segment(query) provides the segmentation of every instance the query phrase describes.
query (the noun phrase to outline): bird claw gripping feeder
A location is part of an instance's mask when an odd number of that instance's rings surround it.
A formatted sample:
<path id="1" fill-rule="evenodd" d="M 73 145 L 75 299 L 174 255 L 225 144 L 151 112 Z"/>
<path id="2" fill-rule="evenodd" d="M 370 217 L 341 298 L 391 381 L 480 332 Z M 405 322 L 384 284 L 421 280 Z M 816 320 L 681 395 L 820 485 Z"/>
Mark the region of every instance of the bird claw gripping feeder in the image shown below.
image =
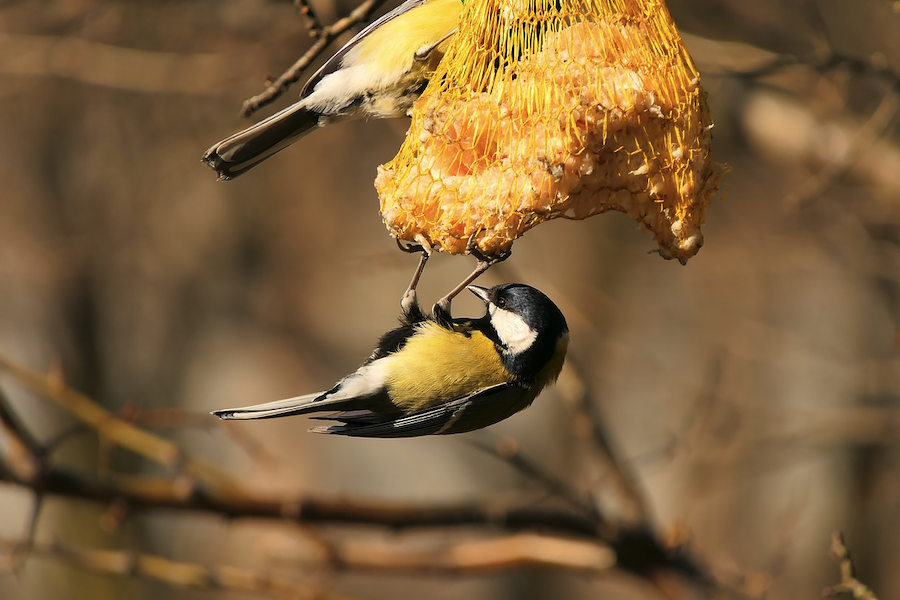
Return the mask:
<path id="1" fill-rule="evenodd" d="M 581 219 L 613 209 L 624 212 L 654 234 L 661 256 L 685 262 L 700 249 L 705 209 L 718 181 L 710 158 L 711 118 L 698 73 L 662 0 L 466 0 L 458 30 L 429 84 L 413 108 L 410 130 L 395 159 L 379 168 L 376 183 L 384 221 L 393 236 L 456 254 L 473 252 L 489 258 L 508 252 L 514 240 L 536 225 L 553 218 Z"/>

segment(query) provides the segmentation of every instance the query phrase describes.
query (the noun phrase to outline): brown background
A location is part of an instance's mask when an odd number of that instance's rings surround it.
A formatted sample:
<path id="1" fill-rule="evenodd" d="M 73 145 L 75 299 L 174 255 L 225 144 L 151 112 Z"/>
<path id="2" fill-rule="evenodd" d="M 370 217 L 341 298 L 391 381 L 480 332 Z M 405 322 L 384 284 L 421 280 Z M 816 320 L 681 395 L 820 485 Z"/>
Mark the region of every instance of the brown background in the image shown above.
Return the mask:
<path id="1" fill-rule="evenodd" d="M 619 214 L 542 225 L 516 243 L 514 255 L 480 283 L 523 280 L 553 296 L 570 321 L 573 358 L 600 405 L 620 452 L 645 486 L 662 530 L 686 528 L 695 553 L 717 573 L 750 575 L 773 598 L 816 598 L 838 575 L 827 553 L 832 530 L 844 530 L 863 579 L 883 598 L 900 597 L 900 456 L 897 433 L 900 386 L 900 149 L 896 124 L 877 136 L 864 128 L 888 90 L 878 75 L 791 68 L 760 80 L 714 74 L 759 64 L 770 52 L 806 55 L 821 47 L 823 30 L 837 52 L 900 72 L 900 14 L 895 3 L 883 0 L 819 1 L 821 23 L 800 2 L 679 0 L 669 6 L 703 72 L 715 119 L 714 157 L 734 169 L 725 181 L 727 196 L 709 207 L 703 250 L 684 267 L 651 254 L 653 239 Z M 129 406 L 204 411 L 325 389 L 364 359 L 378 335 L 391 326 L 416 258 L 399 253 L 381 225 L 373 182 L 376 166 L 392 158 L 405 132 L 405 121 L 345 123 L 314 134 L 235 182 L 220 184 L 199 159 L 208 145 L 247 123 L 236 115 L 241 103 L 303 52 L 310 42 L 290 2 L 247 0 L 117 1 L 59 0 L 0 3 L 0 353 L 39 370 L 61 365 L 70 383 L 114 411 Z M 163 433 L 262 489 L 426 501 L 531 493 L 535 486 L 455 437 L 386 442 L 307 435 L 305 419 L 234 425 L 263 445 L 271 460 L 248 456 L 218 423 L 174 428 Z M 37 533 L 94 548 L 129 548 L 196 562 L 290 569 L 271 560 L 296 553 L 301 535 L 289 527 L 164 514 L 134 519 L 113 532 L 102 530 L 96 506 L 50 500 Z M 367 598 L 652 598 L 654 593 L 634 580 L 569 578 L 544 572 L 443 580 L 341 575 L 337 590 Z M 588 469 L 570 437 L 571 413 L 551 389 L 527 412 L 473 437 L 487 442 L 509 434 L 541 464 L 603 494 L 606 482 Z M 36 559 L 18 577 L 0 575 L 3 598 L 133 598 L 201 596 L 147 582 L 94 575 Z M 437 256 L 425 271 L 422 300 L 432 302 L 474 266 L 471 258 Z M 0 486 L 0 536 L 20 537 L 31 505 L 27 493 Z M 53 435 L 69 422 L 45 405 L 18 394 L 15 405 L 42 436 Z M 91 470 L 98 450 L 74 439 L 65 461 Z M 346 13 L 353 5 L 315 4 L 326 22 Z M 457 314 L 478 313 L 477 301 L 455 303 Z"/>

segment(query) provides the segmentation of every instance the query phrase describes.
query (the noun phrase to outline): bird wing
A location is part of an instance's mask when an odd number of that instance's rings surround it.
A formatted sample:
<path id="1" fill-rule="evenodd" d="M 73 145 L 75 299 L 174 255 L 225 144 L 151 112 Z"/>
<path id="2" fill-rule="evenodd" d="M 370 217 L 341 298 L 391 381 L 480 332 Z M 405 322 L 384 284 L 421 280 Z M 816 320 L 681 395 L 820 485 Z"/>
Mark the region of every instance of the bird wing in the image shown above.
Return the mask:
<path id="1" fill-rule="evenodd" d="M 382 16 L 368 25 L 354 36 L 318 69 L 305 84 L 300 93 L 301 99 L 306 97 L 324 77 L 342 68 L 342 61 L 346 54 L 351 50 L 373 31 L 386 23 L 415 8 L 424 4 L 430 0 L 406 0 L 405 2 Z"/>
<path id="2" fill-rule="evenodd" d="M 384 438 L 397 438 L 458 433 L 470 431 L 493 424 L 508 417 L 529 405 L 534 398 L 527 389 L 515 384 L 504 383 L 482 389 L 474 393 L 431 408 L 393 419 L 385 420 L 367 411 L 343 413 L 328 417 L 314 417 L 340 421 L 343 424 L 311 428 L 312 432 L 333 434 L 357 437 Z"/>

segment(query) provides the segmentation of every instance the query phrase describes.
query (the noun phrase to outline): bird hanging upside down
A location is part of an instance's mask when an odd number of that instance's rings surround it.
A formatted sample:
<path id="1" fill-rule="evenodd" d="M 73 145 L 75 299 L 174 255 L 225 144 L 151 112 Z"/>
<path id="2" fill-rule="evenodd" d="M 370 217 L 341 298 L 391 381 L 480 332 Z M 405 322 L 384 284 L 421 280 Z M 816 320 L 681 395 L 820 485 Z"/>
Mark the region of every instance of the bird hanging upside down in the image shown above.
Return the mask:
<path id="1" fill-rule="evenodd" d="M 483 428 L 507 418 L 529 406 L 545 386 L 556 380 L 562 368 L 568 344 L 568 328 L 563 314 L 549 298 L 535 288 L 520 283 L 508 283 L 488 289 L 476 286 L 467 287 L 486 304 L 486 315 L 477 319 L 456 319 L 443 323 L 418 311 L 404 314 L 417 316 L 382 336 L 374 352 L 359 369 L 342 379 L 328 391 L 247 407 L 218 410 L 211 413 L 223 419 L 262 419 L 323 412 L 335 413 L 312 418 L 337 421 L 337 425 L 316 427 L 311 431 L 358 437 L 396 438 L 428 435 L 461 433 Z"/>

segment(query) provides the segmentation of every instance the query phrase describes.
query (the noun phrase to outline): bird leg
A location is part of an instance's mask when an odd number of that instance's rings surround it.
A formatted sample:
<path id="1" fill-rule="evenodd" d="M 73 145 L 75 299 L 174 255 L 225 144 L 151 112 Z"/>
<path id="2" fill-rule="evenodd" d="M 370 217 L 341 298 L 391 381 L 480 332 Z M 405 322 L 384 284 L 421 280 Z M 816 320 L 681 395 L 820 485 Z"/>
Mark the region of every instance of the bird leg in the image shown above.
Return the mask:
<path id="1" fill-rule="evenodd" d="M 452 327 L 452 316 L 450 308 L 451 301 L 468 286 L 491 267 L 505 260 L 511 255 L 511 251 L 507 250 L 495 256 L 487 257 L 475 248 L 470 242 L 469 252 L 477 258 L 476 269 L 452 290 L 435 304 L 433 308 L 433 316 L 436 321 L 443 326 L 448 328 Z"/>
<path id="2" fill-rule="evenodd" d="M 406 324 L 411 324 L 425 319 L 418 302 L 416 289 L 427 262 L 430 256 L 431 249 L 428 244 L 415 244 L 403 245 L 398 238 L 397 243 L 399 248 L 403 251 L 409 253 L 421 252 L 421 257 L 408 287 L 401 298 L 400 304 L 401 308 L 401 321 Z"/>

